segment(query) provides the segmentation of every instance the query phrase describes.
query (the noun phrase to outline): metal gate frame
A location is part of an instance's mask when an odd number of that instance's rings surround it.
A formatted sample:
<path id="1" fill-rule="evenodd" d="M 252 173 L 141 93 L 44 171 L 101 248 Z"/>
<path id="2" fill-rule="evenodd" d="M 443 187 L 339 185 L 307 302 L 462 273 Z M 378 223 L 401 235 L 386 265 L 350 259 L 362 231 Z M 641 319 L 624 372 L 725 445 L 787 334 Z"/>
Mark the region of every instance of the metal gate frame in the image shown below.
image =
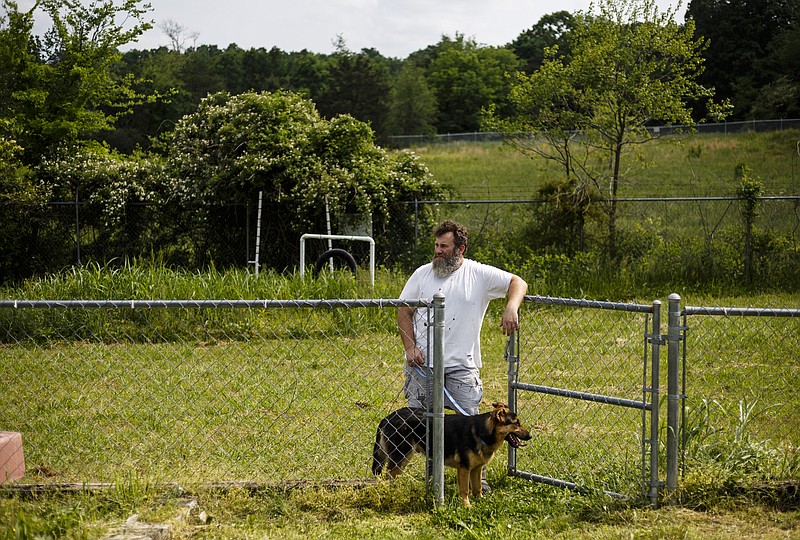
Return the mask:
<path id="1" fill-rule="evenodd" d="M 642 412 L 641 462 L 643 497 L 649 498 L 652 505 L 657 507 L 660 484 L 658 476 L 659 424 L 659 378 L 660 346 L 670 341 L 670 337 L 660 335 L 660 321 L 661 301 L 657 300 L 650 305 L 540 296 L 526 296 L 524 302 L 547 305 L 571 306 L 579 308 L 614 310 L 645 314 L 645 327 L 643 333 L 643 356 L 642 397 L 641 401 L 527 383 L 519 381 L 519 332 L 509 337 L 506 344 L 505 357 L 508 363 L 508 398 L 510 410 L 517 411 L 518 391 L 527 391 L 555 396 L 637 409 Z M 516 449 L 508 445 L 508 475 L 583 492 L 585 488 L 566 480 L 548 477 L 517 469 Z M 623 495 L 608 491 L 603 491 L 614 498 L 627 498 Z M 650 351 L 650 378 L 648 382 L 648 344 Z M 649 478 L 646 474 L 649 465 Z M 652 326 L 648 326 L 652 317 Z M 649 461 L 647 449 L 649 444 Z"/>

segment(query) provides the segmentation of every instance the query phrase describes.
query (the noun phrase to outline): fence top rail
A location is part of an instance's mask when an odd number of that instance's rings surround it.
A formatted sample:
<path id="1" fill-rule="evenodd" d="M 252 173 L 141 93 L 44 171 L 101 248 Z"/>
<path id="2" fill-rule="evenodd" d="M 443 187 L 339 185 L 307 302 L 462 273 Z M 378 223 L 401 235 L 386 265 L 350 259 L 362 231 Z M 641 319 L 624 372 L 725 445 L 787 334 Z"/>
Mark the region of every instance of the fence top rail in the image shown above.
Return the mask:
<path id="1" fill-rule="evenodd" d="M 754 316 L 777 317 L 800 317 L 800 309 L 784 308 L 756 308 L 750 307 L 746 308 L 734 307 L 718 307 L 696 306 L 684 306 L 682 313 L 685 315 L 708 315 L 731 316 Z"/>
<path id="2" fill-rule="evenodd" d="M 412 205 L 445 204 L 461 205 L 500 204 L 523 204 L 542 203 L 551 202 L 546 199 L 537 198 L 535 199 L 469 199 L 447 200 L 443 199 L 427 200 L 413 200 L 399 201 L 399 204 Z M 693 197 L 620 197 L 603 199 L 603 201 L 610 202 L 679 202 L 702 201 L 734 201 L 741 200 L 741 197 L 735 196 L 695 196 Z M 795 201 L 800 200 L 800 195 L 776 195 L 772 196 L 760 196 L 755 199 L 762 200 L 791 200 Z"/>
<path id="3" fill-rule="evenodd" d="M 414 200 L 400 200 L 397 204 L 410 205 L 450 204 L 457 205 L 522 204 L 535 204 L 551 202 L 547 199 L 537 198 L 529 199 L 436 199 Z M 703 201 L 736 201 L 742 198 L 737 196 L 685 196 L 683 197 L 622 197 L 602 199 L 606 202 L 678 202 Z M 763 195 L 755 198 L 762 201 L 773 200 L 782 200 L 795 201 L 800 200 L 800 195 Z M 47 206 L 84 206 L 87 201 L 51 201 L 47 202 Z M 366 241 L 371 237 L 363 236 L 356 236 L 336 235 L 333 239 L 362 239 Z M 144 206 L 154 206 L 154 202 L 146 201 L 126 203 L 131 207 Z M 3 206 L 23 206 L 25 203 L 13 202 L 3 202 Z M 244 204 L 229 202 L 224 204 L 232 206 L 244 206 Z M 308 235 L 317 238 L 324 235 Z"/>
<path id="4" fill-rule="evenodd" d="M 654 309 L 653 305 L 629 303 L 583 299 L 541 296 L 537 295 L 526 295 L 524 301 L 526 302 L 547 305 L 555 305 L 592 308 L 642 313 L 652 313 Z"/>
<path id="5" fill-rule="evenodd" d="M 376 307 L 380 308 L 391 307 L 430 307 L 433 303 L 427 299 L 331 299 L 309 300 L 298 299 L 292 300 L 239 300 L 217 299 L 196 300 L 188 299 L 154 300 L 140 300 L 129 299 L 125 300 L 0 300 L 0 309 L 32 309 L 43 308 L 47 309 L 58 308 L 66 309 L 79 308 L 108 308 L 117 309 L 121 308 L 140 309 L 163 308 L 252 308 L 259 309 L 282 308 L 359 308 Z"/>

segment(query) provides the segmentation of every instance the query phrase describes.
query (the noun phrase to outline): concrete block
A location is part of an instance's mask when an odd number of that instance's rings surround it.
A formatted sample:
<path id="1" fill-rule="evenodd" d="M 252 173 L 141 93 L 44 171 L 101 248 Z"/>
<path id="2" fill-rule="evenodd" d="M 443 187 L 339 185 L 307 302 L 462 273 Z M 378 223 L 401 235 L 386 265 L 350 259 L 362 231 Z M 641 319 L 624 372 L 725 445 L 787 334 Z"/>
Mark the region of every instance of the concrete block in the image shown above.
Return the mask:
<path id="1" fill-rule="evenodd" d="M 18 480 L 24 476 L 25 472 L 25 466 L 21 433 L 0 431 L 0 484 Z"/>

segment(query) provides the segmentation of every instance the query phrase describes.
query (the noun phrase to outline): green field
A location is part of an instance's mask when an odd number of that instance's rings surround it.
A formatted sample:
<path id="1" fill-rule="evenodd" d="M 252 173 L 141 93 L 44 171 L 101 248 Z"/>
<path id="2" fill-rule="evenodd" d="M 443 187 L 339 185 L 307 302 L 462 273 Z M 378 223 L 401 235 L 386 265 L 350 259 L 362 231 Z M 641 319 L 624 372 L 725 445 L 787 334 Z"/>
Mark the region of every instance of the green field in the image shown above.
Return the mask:
<path id="1" fill-rule="evenodd" d="M 665 138 L 639 148 L 639 156 L 626 156 L 616 215 L 617 260 L 608 260 L 608 218 L 604 205 L 594 203 L 581 226 L 568 205 L 536 202 L 541 187 L 564 180 L 556 165 L 541 158 L 532 159 L 497 142 L 422 146 L 415 149 L 428 165 L 433 176 L 453 191 L 452 202 L 417 206 L 432 213 L 433 221 L 450 217 L 465 223 L 470 231 L 470 256 L 510 269 L 526 278 L 540 294 L 609 298 L 652 297 L 669 293 L 670 288 L 700 294 L 726 295 L 735 292 L 800 291 L 800 214 L 797 210 L 800 193 L 800 157 L 797 147 L 800 134 L 797 130 L 772 133 L 748 133 L 733 135 L 696 135 L 685 139 Z M 735 176 L 736 167 L 746 163 L 752 176 L 764 187 L 752 231 L 750 257 L 746 257 L 743 203 L 735 197 L 741 185 Z"/>
<path id="2" fill-rule="evenodd" d="M 105 482 L 107 488 L 70 493 L 5 490 L 0 497 L 0 538 L 103 538 L 116 531 L 134 513 L 144 521 L 170 524 L 173 538 L 719 538 L 770 539 L 800 538 L 798 424 L 800 369 L 797 318 L 690 317 L 687 323 L 687 452 L 677 505 L 653 509 L 640 498 L 639 412 L 627 413 L 530 395 L 520 400 L 520 412 L 537 439 L 519 452 L 520 466 L 632 495 L 628 500 L 572 492 L 505 476 L 505 452 L 500 453 L 488 472 L 495 491 L 466 511 L 456 503 L 453 471 L 446 476 L 446 506 L 433 509 L 425 494 L 419 458 L 402 479 L 373 482 L 369 473 L 370 446 L 378 419 L 403 403 L 401 357 L 392 309 L 18 309 L 0 308 L 0 429 L 23 431 L 28 469 L 25 484 Z M 255 299 L 396 298 L 406 277 L 400 271 L 380 268 L 373 288 L 363 270 L 356 276 L 324 274 L 317 280 L 264 272 L 258 277 L 239 270 L 190 273 L 142 263 L 127 268 L 77 268 L 2 291 L 2 299 Z M 522 314 L 520 379 L 637 399 L 642 397 L 643 320 L 611 312 L 542 308 L 526 303 Z M 731 195 L 735 163 L 747 161 L 771 194 L 797 194 L 796 133 L 695 138 L 680 147 L 653 149 L 652 166 L 635 176 L 636 196 Z M 621 273 L 611 276 L 592 267 L 592 260 L 511 260 L 531 284 L 531 293 L 649 303 L 679 291 L 684 305 L 800 308 L 795 286 L 778 281 L 764 291 L 744 292 L 720 286 L 691 287 L 679 279 L 652 285 Z M 548 168 L 491 143 L 420 148 L 434 175 L 468 198 L 528 198 Z M 507 397 L 505 343 L 496 326 L 500 305 L 491 305 L 483 331 L 485 399 Z M 503 210 L 457 207 L 478 239 L 491 222 L 503 226 Z M 474 254 L 499 255 L 488 248 L 496 237 L 487 232 L 485 245 L 476 240 Z"/>
<path id="3" fill-rule="evenodd" d="M 797 146 L 800 136 L 797 129 L 772 133 L 748 133 L 732 135 L 712 134 L 697 134 L 685 138 L 671 137 L 658 140 L 639 149 L 640 155 L 628 154 L 625 175 L 620 184 L 620 197 L 675 197 L 730 196 L 735 194 L 736 185 L 734 174 L 737 165 L 743 163 L 750 167 L 753 175 L 763 180 L 767 196 L 800 195 L 800 157 Z M 559 178 L 562 173 L 556 165 L 541 158 L 531 158 L 497 142 L 483 143 L 457 143 L 417 147 L 412 149 L 420 155 L 438 181 L 453 188 L 460 199 L 477 199 L 516 200 L 536 198 L 538 188 L 547 182 Z"/>

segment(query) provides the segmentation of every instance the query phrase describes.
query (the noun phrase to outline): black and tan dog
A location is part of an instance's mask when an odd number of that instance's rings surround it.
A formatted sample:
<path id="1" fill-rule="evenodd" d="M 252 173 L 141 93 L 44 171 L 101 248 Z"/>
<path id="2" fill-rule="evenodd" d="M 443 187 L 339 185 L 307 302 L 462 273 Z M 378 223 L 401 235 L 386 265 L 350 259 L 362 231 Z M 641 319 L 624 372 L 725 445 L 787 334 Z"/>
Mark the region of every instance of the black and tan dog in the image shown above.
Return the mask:
<path id="1" fill-rule="evenodd" d="M 488 464 L 499 447 L 506 441 L 513 447 L 522 446 L 521 440 L 531 440 L 530 432 L 522 426 L 519 418 L 502 403 L 493 403 L 494 408 L 491 412 L 470 416 L 447 414 L 444 419 L 444 465 L 456 468 L 458 472 L 458 486 L 459 496 L 464 505 L 470 506 L 468 495 L 471 488 L 472 496 L 480 497 L 482 493 L 481 474 L 483 467 Z M 385 468 L 392 477 L 397 476 L 409 462 L 415 452 L 424 453 L 426 440 L 425 410 L 405 407 L 391 413 L 379 423 L 373 453 L 372 473 L 379 476 Z"/>

